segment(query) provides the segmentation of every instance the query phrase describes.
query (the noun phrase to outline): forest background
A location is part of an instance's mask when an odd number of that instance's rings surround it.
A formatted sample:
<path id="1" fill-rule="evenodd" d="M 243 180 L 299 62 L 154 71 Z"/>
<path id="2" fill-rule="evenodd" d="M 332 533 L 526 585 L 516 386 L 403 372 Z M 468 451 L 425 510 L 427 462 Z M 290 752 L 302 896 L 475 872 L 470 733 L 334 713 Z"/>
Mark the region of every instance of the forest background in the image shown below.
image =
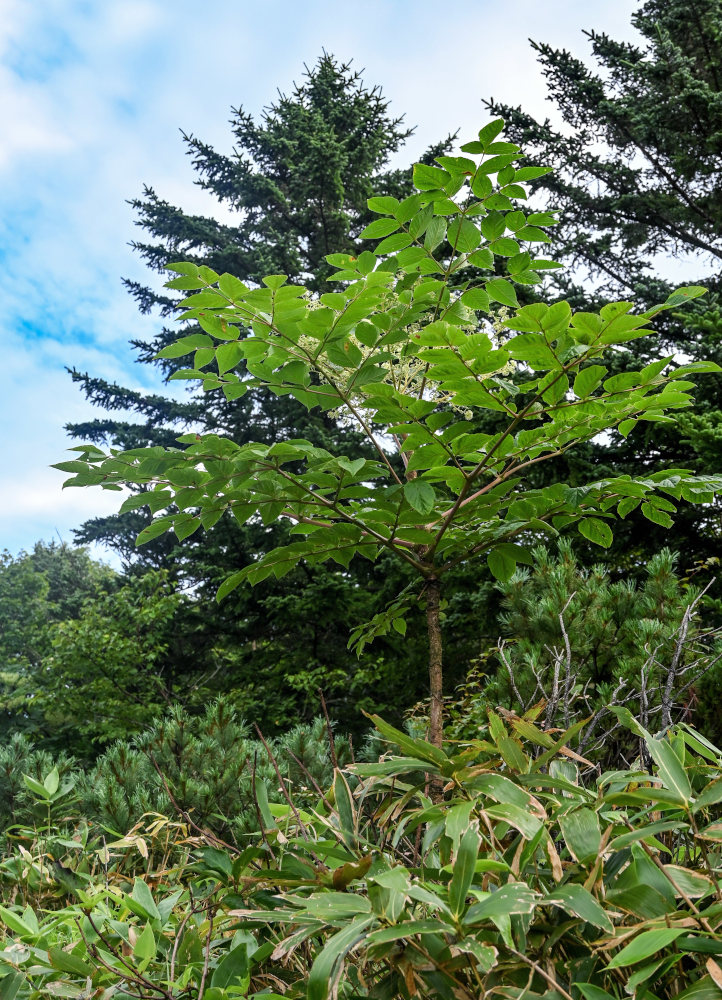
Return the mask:
<path id="1" fill-rule="evenodd" d="M 324 705 L 340 731 L 360 742 L 368 726 L 360 709 L 378 712 L 397 724 L 424 714 L 423 614 L 410 618 L 406 632 L 389 630 L 358 656 L 347 647 L 351 627 L 374 618 L 407 583 L 402 572 L 382 557 L 376 564 L 300 567 L 286 578 L 240 589 L 218 605 L 213 596 L 222 579 L 285 539 L 284 524 L 227 525 L 178 543 L 169 535 L 135 548 L 147 515 L 141 512 L 91 518 L 76 529 L 76 546 L 45 540 L 27 552 L 3 555 L 0 571 L 0 693 L 3 732 L 26 738 L 12 743 L 16 755 L 34 748 L 91 762 L 102 752 L 126 753 L 118 740 L 163 738 L 185 712 L 212 744 L 217 734 L 204 711 L 234 712 L 281 739 L 300 722 L 312 723 Z M 164 381 L 181 363 L 155 354 L 177 336 L 172 293 L 161 291 L 158 276 L 169 261 L 191 260 L 251 281 L 278 270 L 323 290 L 329 252 L 364 250 L 362 231 L 372 218 L 365 203 L 372 192 L 404 197 L 411 192 L 411 168 L 399 167 L 412 125 L 355 66 L 324 53 L 258 116 L 234 110 L 230 156 L 192 134 L 183 137 L 198 183 L 218 210 L 213 216 L 186 211 L 149 186 L 131 202 L 141 232 L 134 247 L 149 277 L 125 283 L 150 332 L 132 345 L 153 389 L 143 393 L 72 367 L 71 378 L 103 415 L 67 426 L 74 440 L 124 447 L 171 443 L 188 429 L 221 433 L 240 443 L 302 437 L 351 455 L 358 446 L 353 429 L 327 415 L 309 414 L 287 398 L 264 396 L 221 401 L 165 390 Z M 718 2 L 650 3 L 635 7 L 633 44 L 590 31 L 588 64 L 543 42 L 535 44 L 559 127 L 489 99 L 485 117 L 502 116 L 529 159 L 555 169 L 531 182 L 533 204 L 560 209 L 553 256 L 567 265 L 541 283 L 524 286 L 521 301 L 552 301 L 564 294 L 575 307 L 593 309 L 609 298 L 629 297 L 648 306 L 691 277 L 710 291 L 693 309 L 667 315 L 659 329 L 666 353 L 678 359 L 722 359 L 718 260 L 722 257 L 720 177 L 722 8 Z M 711 630 L 720 624 L 719 509 L 711 504 L 685 511 L 670 533 L 669 519 L 660 508 L 632 510 L 608 550 L 582 542 L 538 552 L 535 565 L 503 582 L 491 582 L 485 563 L 454 578 L 444 610 L 448 700 L 467 721 L 471 703 L 520 710 L 536 690 L 534 678 L 550 676 L 566 630 L 577 669 L 575 708 L 592 710 L 616 692 L 620 679 L 638 678 L 650 647 L 672 655 L 686 609 L 707 586 L 686 654 L 695 663 L 703 649 L 713 663 Z M 718 378 L 701 375 L 695 413 L 596 441 L 555 472 L 573 485 L 615 469 L 634 474 L 672 466 L 719 472 L 722 423 Z M 676 711 L 719 740 L 717 703 L 722 677 L 714 667 L 678 692 Z M 443 130 L 422 159 L 429 163 L 453 144 Z M 90 557 L 90 543 L 116 554 L 114 570 Z M 645 360 L 635 350 L 618 358 L 618 371 Z M 510 663 L 519 691 L 509 689 L 505 663 Z"/>

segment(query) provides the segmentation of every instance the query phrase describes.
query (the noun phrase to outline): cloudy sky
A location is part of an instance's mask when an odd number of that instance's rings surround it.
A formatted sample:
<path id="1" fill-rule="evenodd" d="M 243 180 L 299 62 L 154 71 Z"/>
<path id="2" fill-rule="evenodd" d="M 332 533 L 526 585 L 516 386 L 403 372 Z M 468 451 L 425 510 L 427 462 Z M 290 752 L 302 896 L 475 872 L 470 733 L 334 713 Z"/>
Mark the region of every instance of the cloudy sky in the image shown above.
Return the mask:
<path id="1" fill-rule="evenodd" d="M 72 529 L 88 517 L 115 509 L 118 495 L 95 490 L 61 490 L 62 475 L 49 468 L 70 444 L 62 426 L 92 414 L 65 372 L 66 365 L 134 387 L 161 389 L 154 371 L 134 363 L 128 339 L 150 336 L 159 321 L 139 315 L 121 285 L 121 277 L 146 278 L 127 243 L 137 234 L 127 200 L 139 194 L 144 183 L 154 186 L 160 196 L 191 211 L 211 213 L 214 206 L 196 186 L 178 129 L 196 134 L 224 151 L 230 151 L 229 112 L 239 104 L 254 114 L 295 80 L 323 49 L 364 69 L 365 82 L 381 85 L 396 111 L 418 128 L 402 159 L 407 162 L 437 137 L 459 128 L 463 142 L 486 120 L 480 99 L 492 96 L 542 115 L 551 113 L 528 36 L 586 55 L 589 47 L 581 29 L 592 28 L 630 39 L 634 0 L 544 0 L 471 0 L 443 20 L 445 5 L 427 0 L 367 0 L 362 4 L 297 0 L 173 0 L 0 0 L 0 419 L 4 428 L 0 472 L 0 547 L 15 553 L 39 539 L 72 538 Z"/>

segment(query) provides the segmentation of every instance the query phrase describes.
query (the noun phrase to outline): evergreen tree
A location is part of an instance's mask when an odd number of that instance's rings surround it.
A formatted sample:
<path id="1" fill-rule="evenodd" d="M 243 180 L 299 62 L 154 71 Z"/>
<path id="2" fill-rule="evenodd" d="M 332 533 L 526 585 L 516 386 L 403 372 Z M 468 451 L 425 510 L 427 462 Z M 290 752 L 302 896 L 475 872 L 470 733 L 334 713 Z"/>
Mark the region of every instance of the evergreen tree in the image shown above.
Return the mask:
<path id="1" fill-rule="evenodd" d="M 581 307 L 595 308 L 609 294 L 628 296 L 650 302 L 665 294 L 669 256 L 694 261 L 696 282 L 707 286 L 712 293 L 684 315 L 671 313 L 658 325 L 669 354 L 722 361 L 722 313 L 720 309 L 722 244 L 722 6 L 719 0 L 645 0 L 631 17 L 640 42 L 620 42 L 594 30 L 587 32 L 597 66 L 596 71 L 568 52 L 534 41 L 551 99 L 563 117 L 565 127 L 557 129 L 547 120 L 540 122 L 520 108 L 489 101 L 488 106 L 507 120 L 510 135 L 528 151 L 530 163 L 541 162 L 554 168 L 531 184 L 541 202 L 558 208 L 560 223 L 554 233 L 569 269 L 555 274 L 557 288 Z M 616 434 L 588 449 L 581 462 L 635 472 L 667 466 L 694 467 L 700 472 L 718 471 L 722 464 L 722 404 L 718 380 L 705 375 L 700 379 L 695 415 L 682 414 L 676 425 L 656 424 L 639 425 L 627 440 Z M 666 520 L 649 524 L 638 513 L 630 516 L 628 533 L 621 533 L 608 558 L 631 572 L 665 543 Z M 688 568 L 694 560 L 703 562 L 719 540 L 719 508 L 689 510 L 677 524 L 676 542 Z M 636 365 L 648 345 L 644 341 L 617 356 L 617 371 Z"/>
<path id="2" fill-rule="evenodd" d="M 530 160 L 542 160 L 555 169 L 533 183 L 561 212 L 555 239 L 582 281 L 590 273 L 602 283 L 596 290 L 610 294 L 647 288 L 655 274 L 650 272 L 659 254 L 700 253 L 700 272 L 707 272 L 714 287 L 719 287 L 719 263 L 722 259 L 722 9 L 720 0 L 646 0 L 632 16 L 632 25 L 641 34 L 642 43 L 618 42 L 603 33 L 586 31 L 598 69 L 596 73 L 581 60 L 546 43 L 534 43 L 552 99 L 568 127 L 557 131 L 547 119 L 541 123 L 523 111 L 490 100 L 489 107 L 507 119 L 509 133 L 528 150 Z M 589 283 L 576 291 L 586 299 Z"/>

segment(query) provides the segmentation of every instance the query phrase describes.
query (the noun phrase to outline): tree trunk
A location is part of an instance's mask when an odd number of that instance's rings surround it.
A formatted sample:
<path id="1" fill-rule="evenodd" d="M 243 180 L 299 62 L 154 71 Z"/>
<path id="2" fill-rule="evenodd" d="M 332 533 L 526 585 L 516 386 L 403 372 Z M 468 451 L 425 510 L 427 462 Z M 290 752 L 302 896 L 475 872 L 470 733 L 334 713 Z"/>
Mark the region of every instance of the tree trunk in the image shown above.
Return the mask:
<path id="1" fill-rule="evenodd" d="M 438 579 L 432 578 L 427 581 L 426 594 L 426 608 L 429 649 L 430 718 L 429 727 L 429 740 L 432 745 L 441 748 L 443 732 L 443 652 L 440 619 L 440 607 L 441 585 Z"/>

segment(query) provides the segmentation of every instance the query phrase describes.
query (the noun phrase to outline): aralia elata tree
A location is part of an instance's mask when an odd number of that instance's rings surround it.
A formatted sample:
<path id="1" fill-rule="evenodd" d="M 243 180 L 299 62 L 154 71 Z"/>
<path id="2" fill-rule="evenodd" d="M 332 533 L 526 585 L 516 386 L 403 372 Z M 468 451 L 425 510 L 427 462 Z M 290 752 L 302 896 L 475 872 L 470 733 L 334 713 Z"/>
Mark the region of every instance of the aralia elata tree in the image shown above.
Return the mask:
<path id="1" fill-rule="evenodd" d="M 459 156 L 440 156 L 437 166 L 418 164 L 414 170 L 415 194 L 401 201 L 389 196 L 372 198 L 368 207 L 380 216 L 361 235 L 381 239 L 374 253 L 329 255 L 336 291 L 317 295 L 274 274 L 253 289 L 235 277 L 190 263 L 173 263 L 171 288 L 190 291 L 180 318 L 196 320 L 204 332 L 187 335 L 160 351 L 165 358 L 192 355 L 192 366 L 175 373 L 234 399 L 256 386 L 342 416 L 364 434 L 376 457 L 350 459 L 301 439 L 242 445 L 213 434 L 183 434 L 177 448 L 151 447 L 106 453 L 94 445 L 78 446 L 76 459 L 56 466 L 72 475 L 66 486 L 145 487 L 125 500 L 121 511 L 148 504 L 155 519 L 138 535 L 139 544 L 172 529 L 180 540 L 230 514 L 240 521 L 289 519 L 296 540 L 270 551 L 222 583 L 219 599 L 241 584 L 284 575 L 302 560 L 312 565 L 330 559 L 346 567 L 357 555 L 373 559 L 386 549 L 413 571 L 417 583 L 352 638 L 360 649 L 368 638 L 393 628 L 405 631 L 404 614 L 415 599 L 425 603 L 429 642 L 430 742 L 441 745 L 443 716 L 441 612 L 444 578 L 454 568 L 484 556 L 494 577 L 508 580 L 518 563 L 529 563 L 532 540 L 573 527 L 601 547 L 612 543 L 611 522 L 639 506 L 648 519 L 671 526 L 676 501 L 709 502 L 722 487 L 722 476 L 695 477 L 690 470 L 676 469 L 637 479 L 624 475 L 573 488 L 561 482 L 526 489 L 525 471 L 613 428 L 629 435 L 639 421 L 664 421 L 691 403 L 691 373 L 721 369 L 703 361 L 677 367 L 670 356 L 609 379 L 602 358 L 649 332 L 653 317 L 703 293 L 701 287 L 680 288 L 662 304 L 636 315 L 631 301 L 606 304 L 599 313 L 574 313 L 567 302 L 518 306 L 514 284 L 535 285 L 554 263 L 536 256 L 534 246 L 551 241 L 544 228 L 554 224 L 552 213 L 525 214 L 514 205 L 527 194 L 523 185 L 546 168 L 517 166 L 519 146 L 498 140 L 503 121 L 487 124 Z M 470 420 L 486 409 L 498 415 L 498 429 L 475 433 Z M 502 259 L 508 278 L 493 273 Z"/>

